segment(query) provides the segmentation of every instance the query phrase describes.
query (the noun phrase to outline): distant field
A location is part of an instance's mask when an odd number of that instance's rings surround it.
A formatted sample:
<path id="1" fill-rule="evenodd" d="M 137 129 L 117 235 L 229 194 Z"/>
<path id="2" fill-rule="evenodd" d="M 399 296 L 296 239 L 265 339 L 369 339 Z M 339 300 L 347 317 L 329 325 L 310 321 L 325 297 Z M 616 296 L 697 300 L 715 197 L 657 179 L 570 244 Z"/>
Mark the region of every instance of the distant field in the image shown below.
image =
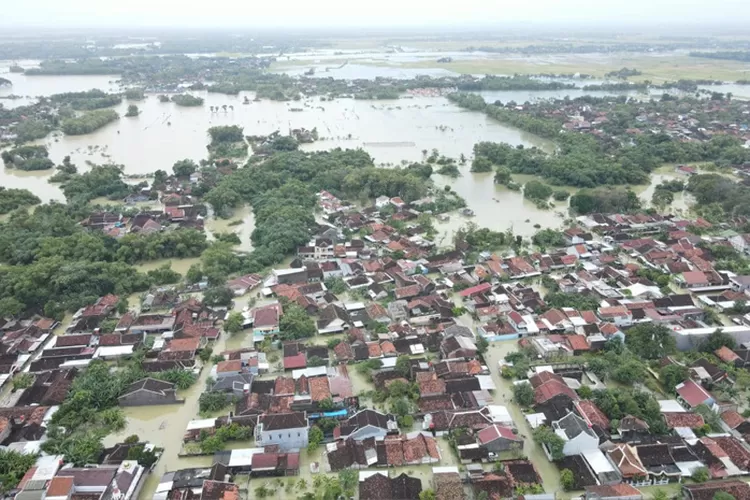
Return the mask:
<path id="1" fill-rule="evenodd" d="M 684 55 L 659 57 L 648 54 L 626 54 L 604 55 L 600 54 L 580 55 L 568 55 L 519 56 L 474 60 L 464 60 L 447 63 L 438 63 L 434 61 L 422 61 L 400 64 L 399 67 L 416 68 L 442 68 L 465 74 L 525 74 L 554 73 L 558 74 L 581 73 L 602 77 L 608 72 L 625 67 L 636 68 L 644 73 L 640 76 L 633 78 L 634 81 L 649 80 L 656 82 L 672 81 L 679 79 L 709 79 L 731 81 L 748 78 L 750 74 L 750 65 L 737 62 L 695 58 Z"/>

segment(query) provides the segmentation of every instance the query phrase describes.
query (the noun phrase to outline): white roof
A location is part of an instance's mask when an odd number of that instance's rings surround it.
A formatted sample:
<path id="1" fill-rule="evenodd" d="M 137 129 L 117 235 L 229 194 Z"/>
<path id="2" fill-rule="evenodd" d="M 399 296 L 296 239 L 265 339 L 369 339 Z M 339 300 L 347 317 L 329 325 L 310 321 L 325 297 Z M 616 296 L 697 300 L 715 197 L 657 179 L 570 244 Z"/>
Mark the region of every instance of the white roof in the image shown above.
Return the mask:
<path id="1" fill-rule="evenodd" d="M 60 368 L 77 367 L 83 367 L 88 366 L 88 365 L 91 361 L 91 359 L 82 359 L 80 360 L 71 360 L 67 361 L 60 365 Z"/>
<path id="2" fill-rule="evenodd" d="M 677 401 L 673 399 L 668 400 L 657 400 L 660 407 L 660 411 L 663 413 L 670 412 L 675 413 L 679 413 L 686 412 L 685 408 Z"/>
<path id="3" fill-rule="evenodd" d="M 479 382 L 481 389 L 486 390 L 495 390 L 496 387 L 490 375 L 474 375 Z"/>
<path id="4" fill-rule="evenodd" d="M 397 358 L 395 357 L 386 357 L 379 360 L 382 362 L 382 368 L 394 368 L 396 365 Z"/>
<path id="5" fill-rule="evenodd" d="M 697 437 L 693 431 L 688 427 L 675 427 L 674 429 L 680 437 L 681 437 L 686 440 L 692 440 L 697 439 Z"/>
<path id="6" fill-rule="evenodd" d="M 525 417 L 527 421 L 532 428 L 536 428 L 546 423 L 546 417 L 544 413 L 536 413 L 534 414 L 527 414 Z"/>
<path id="7" fill-rule="evenodd" d="M 304 270 L 304 268 L 289 268 L 287 269 L 275 269 L 272 271 L 274 275 L 279 276 L 288 275 L 298 273 Z"/>
<path id="8" fill-rule="evenodd" d="M 344 305 L 344 306 L 347 311 L 360 310 L 365 308 L 365 304 L 361 302 L 356 302 L 354 303 L 349 303 Z"/>
<path id="9" fill-rule="evenodd" d="M 231 451 L 228 466 L 231 467 L 239 467 L 244 466 L 251 465 L 253 455 L 257 453 L 263 453 L 265 449 L 261 448 L 247 448 L 245 449 L 237 449 Z"/>
<path id="10" fill-rule="evenodd" d="M 531 315 L 524 315 L 522 317 L 526 325 L 526 329 L 528 333 L 538 333 L 539 329 L 536 325 L 536 323 L 533 316 Z"/>
<path id="11" fill-rule="evenodd" d="M 209 419 L 204 419 L 192 420 L 188 422 L 186 429 L 187 431 L 194 430 L 210 428 L 214 427 L 216 419 L 214 417 Z"/>
<path id="12" fill-rule="evenodd" d="M 412 354 L 423 354 L 425 353 L 425 349 L 423 345 L 421 344 L 411 344 L 410 346 L 410 350 Z"/>
<path id="13" fill-rule="evenodd" d="M 506 406 L 498 405 L 488 405 L 487 408 L 489 409 L 491 418 L 496 423 L 503 423 L 514 422 Z"/>
<path id="14" fill-rule="evenodd" d="M 319 367 L 313 367 L 301 369 L 296 369 L 292 371 L 292 376 L 294 380 L 298 379 L 303 375 L 308 378 L 327 374 L 327 366 L 321 366 Z"/>
<path id="15" fill-rule="evenodd" d="M 614 468 L 601 450 L 598 449 L 584 450 L 582 454 L 596 475 L 612 472 L 616 472 Z"/>
<path id="16" fill-rule="evenodd" d="M 444 466 L 442 467 L 433 467 L 432 470 L 433 474 L 444 473 L 459 473 L 459 471 L 458 467 L 454 466 Z"/>
<path id="17" fill-rule="evenodd" d="M 121 356 L 125 356 L 133 353 L 134 349 L 134 345 L 127 345 L 123 346 L 105 346 L 97 348 L 93 358 L 104 357 Z"/>
<path id="18" fill-rule="evenodd" d="M 30 480 L 51 480 L 55 475 L 64 461 L 63 456 L 57 455 L 50 455 L 44 456 L 38 458 L 35 464 L 36 470 Z"/>
<path id="19" fill-rule="evenodd" d="M 44 441 L 26 441 L 24 442 L 18 442 L 10 443 L 7 447 L 8 450 L 14 451 L 23 454 L 38 454 L 41 450 L 41 445 Z"/>

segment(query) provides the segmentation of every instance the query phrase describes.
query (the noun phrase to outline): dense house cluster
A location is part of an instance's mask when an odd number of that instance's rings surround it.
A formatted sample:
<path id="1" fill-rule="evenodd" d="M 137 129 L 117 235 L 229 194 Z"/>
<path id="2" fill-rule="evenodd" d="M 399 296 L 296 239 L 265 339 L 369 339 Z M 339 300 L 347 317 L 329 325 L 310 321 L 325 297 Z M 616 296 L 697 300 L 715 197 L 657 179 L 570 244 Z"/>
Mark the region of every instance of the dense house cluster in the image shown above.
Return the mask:
<path id="1" fill-rule="evenodd" d="M 641 106 L 634 119 L 635 123 L 624 131 L 624 137 L 633 137 L 649 132 L 666 134 L 676 140 L 687 142 L 698 142 L 705 141 L 718 134 L 726 134 L 735 136 L 745 141 L 750 141 L 750 132 L 741 117 L 747 113 L 749 108 L 743 101 L 713 100 L 706 99 L 694 102 L 691 109 L 677 109 L 659 105 Z M 616 127 L 609 128 L 616 109 L 616 102 L 610 101 L 597 102 L 570 100 L 556 100 L 547 105 L 518 105 L 512 102 L 505 105 L 519 113 L 532 113 L 536 116 L 544 116 L 563 120 L 563 130 L 590 134 L 604 138 L 613 138 L 612 131 L 622 132 Z"/>
<path id="2" fill-rule="evenodd" d="M 711 478 L 739 490 L 735 478 L 750 474 L 750 422 L 723 391 L 736 383 L 725 364 L 741 370 L 750 367 L 750 315 L 734 314 L 734 325 L 722 328 L 737 344 L 687 361 L 665 356 L 659 367 L 678 365 L 687 375 L 676 384 L 674 397 L 659 397 L 660 423 L 668 432 L 654 432 L 647 421 L 630 413 L 615 419 L 591 398 L 582 397 L 582 388 L 607 389 L 607 384 L 580 362 L 580 355 L 602 352 L 611 339 L 625 339 L 629 328 L 644 324 L 665 325 L 680 351 L 691 350 L 715 331 L 707 311 L 732 312 L 749 296 L 750 278 L 722 270 L 712 249 L 717 245 L 745 252 L 743 235 L 696 236 L 690 228 L 711 226 L 708 222 L 671 216 L 590 214 L 560 233 L 562 244 L 542 252 L 480 253 L 460 241 L 452 251 L 438 251 L 417 221 L 422 204 L 406 204 L 399 198 L 377 198 L 375 206 L 358 211 L 324 190 L 317 197 L 328 222 L 320 224 L 288 267 L 232 278 L 226 284 L 236 298 L 253 292 L 252 304 L 241 311 L 244 347 L 213 353 L 210 377 L 203 397 L 224 401 L 231 410 L 218 417 L 192 419 L 185 428 L 180 456 L 202 455 L 204 441 L 237 432 L 254 441 L 254 447 L 215 452 L 213 467 L 170 471 L 163 476 L 154 498 L 237 498 L 239 491 L 225 476 L 244 473 L 254 478 L 300 475 L 300 454 L 312 444 L 312 428 L 324 429 L 319 461 L 310 464 L 311 473 L 358 470 L 360 498 L 381 498 L 433 489 L 441 499 L 464 498 L 466 488 L 500 498 L 541 488 L 542 479 L 533 464 L 521 457 L 528 430 L 548 427 L 561 449 L 543 448 L 559 467 L 573 471 L 576 489 L 586 489 L 586 498 L 641 498 L 639 486 L 683 481 L 705 467 Z M 3 381 L 24 369 L 35 377 L 29 388 L 18 392 L 14 406 L 0 410 L 0 436 L 10 449 L 37 451 L 53 408 L 64 400 L 77 373 L 96 359 L 115 361 L 142 351 L 145 376 L 127 387 L 117 400 L 121 406 L 181 404 L 176 386 L 159 378 L 167 370 L 202 372 L 201 354 L 218 339 L 228 311 L 210 307 L 170 286 L 145 293 L 139 312 L 127 311 L 119 297 L 108 295 L 76 312 L 64 334 L 52 335 L 55 323 L 44 318 L 2 323 Z M 508 402 L 498 403 L 493 376 L 515 368 L 508 360 L 492 366 L 484 357 L 488 342 L 515 339 L 531 363 L 527 373 L 515 373 L 516 384 L 529 384 L 533 393 L 532 411 L 514 419 Z M 314 338 L 295 339 L 283 326 L 291 311 L 308 315 L 314 325 Z M 406 474 L 388 474 L 387 468 L 430 465 L 433 479 L 428 484 Z M 393 388 L 408 392 L 409 415 L 389 413 Z M 124 464 L 104 456 L 99 468 L 107 471 L 110 486 Z M 703 498 L 712 490 L 685 487 L 688 498 Z M 365 388 L 351 373 L 368 366 Z M 389 402 L 379 409 L 368 401 L 378 396 Z M 75 491 L 77 480 L 63 480 Z"/>

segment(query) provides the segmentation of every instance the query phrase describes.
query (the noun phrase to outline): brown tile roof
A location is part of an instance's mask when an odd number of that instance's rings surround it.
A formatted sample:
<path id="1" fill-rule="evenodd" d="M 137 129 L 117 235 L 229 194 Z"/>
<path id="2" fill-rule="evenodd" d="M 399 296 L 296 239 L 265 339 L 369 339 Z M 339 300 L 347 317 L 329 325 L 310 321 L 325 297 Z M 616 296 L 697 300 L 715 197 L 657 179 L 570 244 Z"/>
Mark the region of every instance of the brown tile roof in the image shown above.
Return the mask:
<path id="1" fill-rule="evenodd" d="M 278 376 L 275 381 L 274 392 L 275 395 L 287 395 L 295 393 L 295 384 L 294 379 L 288 377 L 284 377 Z"/>
<path id="2" fill-rule="evenodd" d="M 438 473 L 433 475 L 433 482 L 435 486 L 436 500 L 465 500 L 466 496 L 463 490 L 461 479 L 458 473 Z"/>
<path id="3" fill-rule="evenodd" d="M 426 396 L 436 394 L 442 394 L 446 392 L 446 384 L 443 379 L 439 379 L 436 377 L 429 380 L 425 380 L 419 383 L 419 388 L 421 396 Z"/>
<path id="4" fill-rule="evenodd" d="M 731 481 L 716 482 L 709 482 L 701 484 L 687 484 L 683 486 L 689 495 L 687 498 L 694 500 L 713 500 L 715 496 L 718 492 L 724 492 L 730 494 L 737 500 L 750 498 L 750 485 L 742 481 L 736 480 Z"/>
<path id="5" fill-rule="evenodd" d="M 187 338 L 185 339 L 175 339 L 171 340 L 167 346 L 166 351 L 170 352 L 181 351 L 194 351 L 198 349 L 200 345 L 200 338 Z"/>
<path id="6" fill-rule="evenodd" d="M 331 397 L 331 393 L 328 378 L 324 376 L 321 376 L 308 379 L 310 390 L 311 399 L 315 401 L 320 401 Z"/>
<path id="7" fill-rule="evenodd" d="M 587 493 L 590 493 L 600 498 L 625 498 L 633 496 L 638 497 L 643 497 L 640 491 L 631 485 L 626 483 L 619 483 L 621 484 L 608 485 L 589 486 L 585 488 Z"/>
<path id="8" fill-rule="evenodd" d="M 619 469 L 622 475 L 626 478 L 631 478 L 640 475 L 646 476 L 647 472 L 640 460 L 634 448 L 627 444 L 622 444 L 607 452 L 611 460 Z"/>
<path id="9" fill-rule="evenodd" d="M 353 359 L 354 356 L 352 348 L 350 344 L 343 341 L 337 345 L 333 349 L 336 356 L 339 361 L 347 361 Z"/>
<path id="10" fill-rule="evenodd" d="M 747 470 L 750 465 L 750 452 L 742 445 L 740 441 L 733 437 L 715 437 L 714 440 L 719 447 L 724 450 L 734 464 L 741 469 Z"/>
<path id="11" fill-rule="evenodd" d="M 398 352 L 397 351 L 393 343 L 389 341 L 384 341 L 380 343 L 381 352 L 385 355 L 391 354 L 395 354 Z"/>
<path id="12" fill-rule="evenodd" d="M 367 345 L 370 359 L 371 358 L 378 358 L 382 356 L 382 351 L 380 345 L 376 342 L 368 342 Z"/>
<path id="13" fill-rule="evenodd" d="M 685 427 L 693 429 L 701 427 L 705 424 L 703 417 L 699 414 L 686 412 L 667 412 L 663 413 L 664 419 L 669 428 Z"/>
<path id="14" fill-rule="evenodd" d="M 736 411 L 730 410 L 731 411 L 726 411 L 721 414 L 721 419 L 728 425 L 730 429 L 734 429 L 747 420 L 744 417 Z"/>
<path id="15" fill-rule="evenodd" d="M 61 496 L 65 497 L 69 495 L 74 485 L 74 477 L 61 477 L 57 476 L 59 477 L 55 477 L 51 480 L 47 490 L 47 497 Z"/>
<path id="16" fill-rule="evenodd" d="M 593 402 L 589 400 L 581 400 L 574 403 L 579 412 L 588 423 L 592 425 L 597 425 L 603 429 L 608 429 L 610 425 L 610 421 L 598 406 Z"/>
<path id="17" fill-rule="evenodd" d="M 722 346 L 722 347 L 714 351 L 714 354 L 721 360 L 727 363 L 732 363 L 736 360 L 741 359 L 738 355 L 726 346 Z"/>

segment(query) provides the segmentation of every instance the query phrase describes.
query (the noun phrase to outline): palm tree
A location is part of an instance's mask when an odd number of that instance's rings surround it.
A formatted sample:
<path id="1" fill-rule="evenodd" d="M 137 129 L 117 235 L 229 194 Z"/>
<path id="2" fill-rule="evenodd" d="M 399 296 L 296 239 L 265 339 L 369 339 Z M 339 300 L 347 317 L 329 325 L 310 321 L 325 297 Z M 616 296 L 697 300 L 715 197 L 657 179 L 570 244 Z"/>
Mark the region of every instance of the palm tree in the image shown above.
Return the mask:
<path id="1" fill-rule="evenodd" d="M 229 109 L 232 111 L 234 111 L 234 107 L 233 105 L 229 105 Z"/>
<path id="2" fill-rule="evenodd" d="M 227 105 L 225 104 L 223 105 L 222 106 L 222 107 L 225 113 L 227 110 Z"/>

